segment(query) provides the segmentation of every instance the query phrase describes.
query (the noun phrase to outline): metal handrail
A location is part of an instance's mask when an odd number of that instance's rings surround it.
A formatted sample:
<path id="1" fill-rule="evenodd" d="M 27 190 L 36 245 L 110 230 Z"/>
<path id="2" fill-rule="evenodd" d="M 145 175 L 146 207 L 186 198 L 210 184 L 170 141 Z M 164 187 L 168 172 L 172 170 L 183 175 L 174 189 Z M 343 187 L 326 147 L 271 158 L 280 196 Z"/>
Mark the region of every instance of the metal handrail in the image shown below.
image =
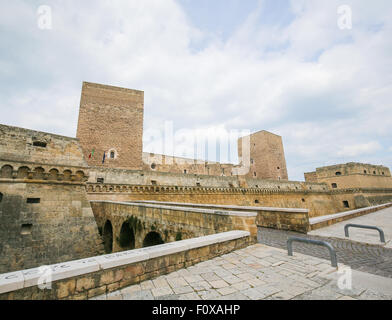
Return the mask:
<path id="1" fill-rule="evenodd" d="M 335 250 L 330 243 L 324 241 L 307 239 L 306 238 L 290 237 L 287 242 L 288 254 L 289 256 L 293 256 L 292 243 L 294 241 L 307 243 L 312 244 L 319 245 L 327 247 L 330 253 L 331 260 L 331 264 L 332 266 L 337 268 L 338 267 L 337 260 L 336 252 Z"/>
<path id="2" fill-rule="evenodd" d="M 368 229 L 376 230 L 379 232 L 380 236 L 380 241 L 383 243 L 385 243 L 385 236 L 383 230 L 377 227 L 373 226 L 364 225 L 352 224 L 346 224 L 344 228 L 346 238 L 347 237 L 349 237 L 349 233 L 348 228 L 351 227 L 357 228 Z"/>

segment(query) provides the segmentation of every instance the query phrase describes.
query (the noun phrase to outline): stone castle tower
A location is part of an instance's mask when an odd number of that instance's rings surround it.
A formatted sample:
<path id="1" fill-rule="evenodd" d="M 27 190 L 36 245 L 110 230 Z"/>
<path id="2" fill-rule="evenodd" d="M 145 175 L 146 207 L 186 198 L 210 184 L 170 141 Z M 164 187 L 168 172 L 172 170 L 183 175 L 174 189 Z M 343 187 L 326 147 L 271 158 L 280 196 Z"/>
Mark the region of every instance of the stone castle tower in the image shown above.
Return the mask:
<path id="1" fill-rule="evenodd" d="M 92 83 L 84 82 L 82 90 L 78 123 L 77 132 L 77 137 L 79 140 L 86 160 L 89 166 L 94 167 L 116 168 L 136 170 L 142 169 L 142 148 L 144 101 L 144 92 L 140 91 Z M 103 156 L 105 152 L 105 160 L 103 164 Z"/>
<path id="2" fill-rule="evenodd" d="M 245 176 L 250 178 L 284 180 L 288 180 L 288 176 L 282 138 L 281 136 L 263 130 L 242 138 L 238 139 L 238 151 L 239 159 L 245 162 L 249 161 L 249 171 Z"/>

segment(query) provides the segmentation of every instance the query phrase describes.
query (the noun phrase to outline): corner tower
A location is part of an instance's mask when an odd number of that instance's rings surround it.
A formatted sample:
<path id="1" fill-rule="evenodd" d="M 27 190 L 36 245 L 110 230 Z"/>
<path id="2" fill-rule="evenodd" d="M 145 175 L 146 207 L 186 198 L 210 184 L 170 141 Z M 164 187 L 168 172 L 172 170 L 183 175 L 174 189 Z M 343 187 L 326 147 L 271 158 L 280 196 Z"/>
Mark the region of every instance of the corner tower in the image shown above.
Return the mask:
<path id="1" fill-rule="evenodd" d="M 142 169 L 142 148 L 144 101 L 144 92 L 136 90 L 122 88 L 92 83 L 83 82 L 77 131 L 77 137 L 79 140 L 86 160 L 89 166 L 98 167 L 131 169 L 132 170 L 138 170 Z M 105 161 L 102 160 L 105 152 Z"/>
<path id="2" fill-rule="evenodd" d="M 288 180 L 288 176 L 282 138 L 281 136 L 263 130 L 250 135 L 250 136 L 240 138 L 238 141 L 238 151 L 239 159 L 250 160 L 249 171 L 246 175 L 247 177 L 257 179 L 265 179 Z M 246 144 L 250 143 L 248 148 L 243 145 L 243 139 Z M 243 150 L 244 146 L 248 150 Z"/>

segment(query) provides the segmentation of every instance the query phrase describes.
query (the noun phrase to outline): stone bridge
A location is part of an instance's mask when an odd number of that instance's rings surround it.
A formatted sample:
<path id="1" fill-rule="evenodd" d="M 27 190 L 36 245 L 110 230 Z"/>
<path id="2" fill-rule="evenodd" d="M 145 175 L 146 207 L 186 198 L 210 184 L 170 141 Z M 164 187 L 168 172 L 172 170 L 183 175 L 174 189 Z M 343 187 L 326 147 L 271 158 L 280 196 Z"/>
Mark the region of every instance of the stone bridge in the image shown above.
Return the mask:
<path id="1" fill-rule="evenodd" d="M 106 253 L 116 252 L 138 248 L 209 235 L 217 233 L 235 230 L 240 230 L 249 231 L 253 240 L 256 241 L 257 233 L 257 228 L 256 223 L 257 213 L 253 212 L 242 212 L 223 210 L 193 208 L 158 204 L 148 204 L 125 202 L 101 201 L 90 201 L 91 205 L 98 227 L 100 233 L 104 240 L 105 249 Z"/>

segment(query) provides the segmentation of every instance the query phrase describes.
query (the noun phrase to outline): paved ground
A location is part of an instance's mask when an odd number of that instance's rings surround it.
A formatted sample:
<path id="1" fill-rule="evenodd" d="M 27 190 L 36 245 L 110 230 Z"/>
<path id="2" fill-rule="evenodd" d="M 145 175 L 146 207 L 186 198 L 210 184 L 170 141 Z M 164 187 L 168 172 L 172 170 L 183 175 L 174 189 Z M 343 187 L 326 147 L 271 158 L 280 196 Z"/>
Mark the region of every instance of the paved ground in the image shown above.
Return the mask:
<path id="1" fill-rule="evenodd" d="M 380 239 L 379 232 L 375 230 L 370 230 L 353 228 L 349 228 L 350 240 L 371 244 L 382 245 L 388 248 L 392 248 L 392 207 L 383 210 L 345 221 L 323 228 L 309 232 L 309 235 L 316 235 L 324 237 L 331 237 L 345 239 L 344 226 L 349 223 L 374 226 L 381 228 L 384 231 L 386 244 L 381 244 Z"/>
<path id="2" fill-rule="evenodd" d="M 383 247 L 378 245 L 370 245 L 348 240 L 324 237 L 313 235 L 307 235 L 299 233 L 265 228 L 259 228 L 259 238 L 263 244 L 274 247 L 283 249 L 287 249 L 287 239 L 292 236 L 328 241 L 335 248 L 339 262 L 349 266 L 353 269 L 385 277 L 392 278 L 392 249 Z M 329 253 L 327 249 L 323 247 L 301 243 L 293 243 L 294 252 L 302 253 L 311 256 L 325 259 L 329 259 Z"/>
<path id="3" fill-rule="evenodd" d="M 392 279 L 385 278 L 378 276 L 356 271 L 352 272 L 352 289 L 338 288 L 339 281 L 347 285 L 349 282 L 340 280 L 344 273 L 339 274 L 336 268 L 332 268 L 329 261 L 322 259 L 295 253 L 293 257 L 289 257 L 286 250 L 270 247 L 261 244 L 257 244 L 170 274 L 132 286 L 110 294 L 94 298 L 95 300 L 220 300 L 299 299 L 334 299 L 345 300 L 358 299 L 362 300 L 375 299 L 392 300 Z M 340 264 L 339 272 L 345 271 L 345 266 Z"/>

